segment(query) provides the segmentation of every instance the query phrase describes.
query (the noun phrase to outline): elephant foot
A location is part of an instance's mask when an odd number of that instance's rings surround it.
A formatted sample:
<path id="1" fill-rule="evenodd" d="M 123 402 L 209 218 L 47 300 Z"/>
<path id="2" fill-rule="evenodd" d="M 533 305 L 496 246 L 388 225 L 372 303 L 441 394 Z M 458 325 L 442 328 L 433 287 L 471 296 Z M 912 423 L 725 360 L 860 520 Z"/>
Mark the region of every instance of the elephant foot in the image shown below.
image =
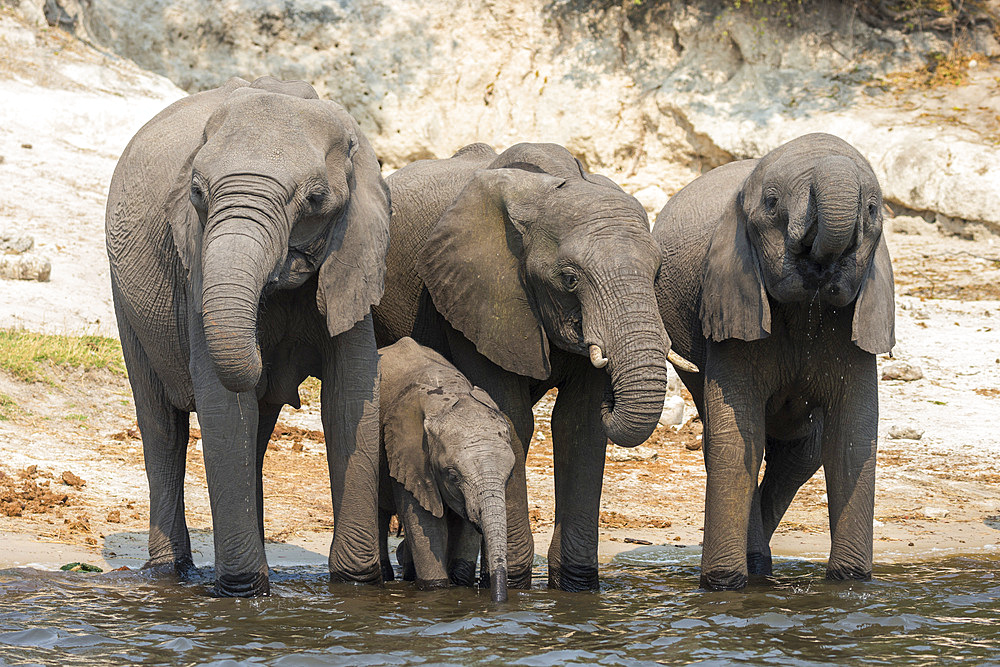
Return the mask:
<path id="1" fill-rule="evenodd" d="M 582 568 L 554 567 L 550 565 L 548 576 L 548 587 L 572 592 L 595 591 L 599 590 L 599 576 L 596 568 Z"/>
<path id="2" fill-rule="evenodd" d="M 871 580 L 872 576 L 871 570 L 845 566 L 846 567 L 828 567 L 826 575 L 826 580 L 837 581 L 866 581 Z"/>
<path id="3" fill-rule="evenodd" d="M 738 572 L 730 572 L 716 571 L 714 572 L 702 573 L 700 580 L 700 587 L 704 589 L 713 591 L 734 590 L 741 590 L 746 587 L 748 578 L 746 574 Z"/>
<path id="4" fill-rule="evenodd" d="M 383 574 L 381 565 L 377 561 L 364 568 L 347 570 L 343 568 L 335 568 L 331 566 L 329 573 L 330 582 L 337 583 L 372 584 L 381 584 L 383 580 Z"/>
<path id="5" fill-rule="evenodd" d="M 216 597 L 239 597 L 244 598 L 266 596 L 270 594 L 268 573 L 265 571 L 241 576 L 223 576 L 216 579 L 212 594 Z"/>
<path id="6" fill-rule="evenodd" d="M 460 559 L 452 562 L 449 573 L 449 578 L 454 585 L 459 586 L 467 586 L 472 587 L 476 585 L 476 562 Z"/>
<path id="7" fill-rule="evenodd" d="M 450 580 L 446 578 L 440 579 L 426 580 L 418 578 L 415 583 L 419 590 L 434 590 L 443 588 L 447 588 L 451 586 Z"/>
<path id="8" fill-rule="evenodd" d="M 172 558 L 161 558 L 148 560 L 141 568 L 142 571 L 155 577 L 175 577 L 186 578 L 196 571 L 192 558 L 189 556 L 185 556 L 176 559 Z"/>
<path id="9" fill-rule="evenodd" d="M 762 576 L 770 576 L 773 572 L 772 558 L 770 553 L 755 552 L 747 554 L 747 566 L 749 575 Z"/>
<path id="10" fill-rule="evenodd" d="M 508 572 L 507 587 L 515 589 L 523 589 L 527 590 L 531 588 L 532 582 L 532 572 L 530 568 L 527 571 L 523 570 L 519 572 Z"/>
<path id="11" fill-rule="evenodd" d="M 380 566 L 382 577 L 383 582 L 394 581 L 395 575 L 393 568 L 391 564 L 386 562 L 381 562 Z"/>

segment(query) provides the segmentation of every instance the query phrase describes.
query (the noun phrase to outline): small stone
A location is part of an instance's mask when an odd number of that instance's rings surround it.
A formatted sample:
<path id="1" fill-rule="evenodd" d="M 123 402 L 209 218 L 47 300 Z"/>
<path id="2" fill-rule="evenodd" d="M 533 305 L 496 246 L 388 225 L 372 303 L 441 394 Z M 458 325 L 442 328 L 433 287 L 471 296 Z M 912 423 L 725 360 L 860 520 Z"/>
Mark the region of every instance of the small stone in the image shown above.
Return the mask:
<path id="1" fill-rule="evenodd" d="M 64 471 L 61 476 L 61 479 L 64 484 L 72 486 L 76 488 L 80 488 L 86 485 L 86 481 L 81 478 L 70 471 Z"/>
<path id="2" fill-rule="evenodd" d="M 34 245 L 34 240 L 32 236 L 25 236 L 17 237 L 5 235 L 0 238 L 0 251 L 4 254 L 22 254 L 32 249 Z"/>
<path id="3" fill-rule="evenodd" d="M 655 460 L 658 454 L 654 449 L 640 445 L 633 448 L 624 448 L 613 445 L 608 447 L 607 452 L 607 460 L 615 462 L 640 461 L 648 461 Z"/>
<path id="4" fill-rule="evenodd" d="M 5 256 L 0 257 L 0 278 L 20 280 L 34 280 L 40 282 L 48 282 L 51 272 L 51 264 L 48 259 L 28 254 Z"/>
<path id="5" fill-rule="evenodd" d="M 659 419 L 659 424 L 666 426 L 679 425 L 683 423 L 684 419 L 684 400 L 679 396 L 667 396 L 664 401 L 664 405 L 663 410 Z"/>
<path id="6" fill-rule="evenodd" d="M 923 378 L 922 370 L 917 366 L 905 361 L 897 361 L 888 364 L 883 367 L 881 378 L 883 380 L 915 381 Z"/>
<path id="7" fill-rule="evenodd" d="M 919 440 L 925 431 L 923 430 L 911 425 L 893 425 L 889 430 L 888 434 L 890 439 L 896 439 Z"/>
<path id="8" fill-rule="evenodd" d="M 936 519 L 940 518 L 944 518 L 949 515 L 949 510 L 942 508 L 929 507 L 925 507 L 922 511 L 923 515 L 928 518 L 932 518 Z"/>
<path id="9" fill-rule="evenodd" d="M 22 143 L 21 146 L 21 148 L 26 149 L 31 149 L 33 148 L 32 144 L 28 143 Z"/>

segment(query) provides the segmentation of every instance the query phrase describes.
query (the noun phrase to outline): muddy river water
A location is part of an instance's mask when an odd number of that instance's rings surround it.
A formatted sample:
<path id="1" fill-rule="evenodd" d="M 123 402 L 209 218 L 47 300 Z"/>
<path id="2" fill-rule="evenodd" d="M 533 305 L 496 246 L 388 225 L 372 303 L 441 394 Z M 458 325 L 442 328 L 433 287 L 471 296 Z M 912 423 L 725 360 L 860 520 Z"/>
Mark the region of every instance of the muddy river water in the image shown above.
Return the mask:
<path id="1" fill-rule="evenodd" d="M 0 570 L 0 665 L 79 665 L 132 664 L 237 665 L 513 664 L 524 665 L 764 664 L 784 666 L 826 664 L 1000 665 L 1000 557 L 979 556 L 905 565 L 877 565 L 874 581 L 848 584 L 825 582 L 823 564 L 800 560 L 778 560 L 774 577 L 736 593 L 708 593 L 697 589 L 699 553 L 693 548 L 653 547 L 621 555 L 603 567 L 601 593 L 571 594 L 543 589 L 513 592 L 507 604 L 493 605 L 484 593 L 468 589 L 422 592 L 397 582 L 381 588 L 329 584 L 324 569 L 312 566 L 274 569 L 271 597 L 253 600 L 213 599 L 207 595 L 211 571 L 185 583 L 154 581 L 135 571 L 89 574 L 18 569 Z M 539 559 L 535 582 L 545 582 L 544 563 Z"/>

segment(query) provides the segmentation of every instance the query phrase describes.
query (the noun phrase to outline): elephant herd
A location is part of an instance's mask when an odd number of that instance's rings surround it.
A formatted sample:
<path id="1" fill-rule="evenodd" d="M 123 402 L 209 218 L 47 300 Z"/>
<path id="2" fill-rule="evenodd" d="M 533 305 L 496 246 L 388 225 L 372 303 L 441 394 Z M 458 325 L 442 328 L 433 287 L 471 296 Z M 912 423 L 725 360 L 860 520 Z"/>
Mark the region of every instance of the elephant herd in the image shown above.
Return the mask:
<path id="1" fill-rule="evenodd" d="M 394 576 L 385 539 L 390 517 L 396 513 L 406 535 L 396 554 L 405 576 L 427 587 L 477 583 L 490 586 L 493 600 L 505 600 L 508 587 L 530 588 L 534 550 L 528 517 L 525 459 L 534 429 L 533 405 L 551 388 L 558 392 L 551 419 L 555 492 L 555 527 L 548 553 L 548 586 L 573 591 L 598 588 L 598 516 L 607 441 L 634 447 L 650 437 L 661 413 L 671 362 L 694 399 L 705 426 L 706 512 L 701 584 L 710 589 L 736 589 L 771 569 L 769 539 L 798 488 L 823 465 L 827 480 L 832 543 L 827 576 L 862 579 L 871 576 L 877 404 L 875 355 L 893 347 L 893 277 L 882 229 L 882 192 L 868 163 L 852 146 L 827 134 L 801 136 L 759 159 L 731 163 L 699 177 L 669 200 L 651 229 L 640 202 L 554 144 L 520 143 L 499 154 L 483 143 L 467 146 L 448 159 L 415 161 L 383 180 L 374 150 L 344 107 L 318 97 L 310 85 L 265 77 L 252 83 L 239 79 L 175 102 L 142 127 L 124 151 L 111 182 L 105 222 L 113 298 L 141 436 L 150 493 L 149 569 L 182 574 L 193 566 L 182 493 L 190 412 L 198 412 L 215 542 L 215 592 L 228 597 L 267 594 L 261 474 L 266 447 L 283 404 L 299 407 L 298 385 L 308 376 L 318 377 L 335 519 L 328 567 L 332 580 L 375 584 Z"/>

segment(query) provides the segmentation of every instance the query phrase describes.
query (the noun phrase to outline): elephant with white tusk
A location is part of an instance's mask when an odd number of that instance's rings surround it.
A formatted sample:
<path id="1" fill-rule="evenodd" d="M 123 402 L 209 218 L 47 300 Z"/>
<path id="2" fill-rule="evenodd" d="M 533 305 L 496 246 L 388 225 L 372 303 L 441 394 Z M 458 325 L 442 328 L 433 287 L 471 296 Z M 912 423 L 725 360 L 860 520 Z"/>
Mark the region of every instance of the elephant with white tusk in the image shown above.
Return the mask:
<path id="1" fill-rule="evenodd" d="M 598 516 L 607 439 L 624 446 L 638 446 L 651 435 L 661 414 L 667 381 L 666 357 L 669 346 L 652 287 L 662 260 L 641 204 L 607 178 L 590 173 L 565 149 L 557 145 L 522 143 L 498 154 L 485 144 L 468 145 L 449 159 L 417 161 L 387 177 L 393 201 L 385 297 L 373 311 L 380 346 L 409 336 L 441 353 L 472 381 L 488 393 L 513 424 L 517 462 L 507 488 L 509 582 L 516 589 L 530 586 L 533 550 L 528 517 L 524 463 L 534 426 L 532 407 L 550 388 L 559 389 L 552 417 L 556 506 L 554 534 L 549 551 L 549 586 L 570 590 L 586 590 L 598 587 Z"/>

